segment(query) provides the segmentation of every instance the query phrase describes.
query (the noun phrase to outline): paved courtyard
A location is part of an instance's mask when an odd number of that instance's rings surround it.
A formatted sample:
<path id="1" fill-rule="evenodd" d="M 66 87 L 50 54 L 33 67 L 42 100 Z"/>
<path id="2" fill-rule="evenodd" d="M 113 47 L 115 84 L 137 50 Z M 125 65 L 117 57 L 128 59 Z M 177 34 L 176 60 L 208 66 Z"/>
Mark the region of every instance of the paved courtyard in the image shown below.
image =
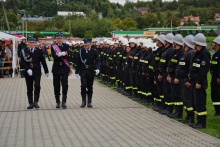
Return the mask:
<path id="1" fill-rule="evenodd" d="M 159 114 L 116 92 L 96 82 L 94 84 L 93 108 L 80 108 L 81 101 L 80 92 L 80 79 L 75 79 L 73 74 L 69 80 L 69 87 L 67 104 L 68 108 L 64 110 L 55 108 L 55 100 L 53 92 L 52 76 L 48 78 L 42 77 L 40 103 L 39 101 L 40 109 L 27 110 L 26 108 L 28 104 L 27 100 L 25 80 L 21 78 L 10 78 L 0 79 L 0 146 L 3 147 L 51 147 L 55 146 L 59 147 L 86 146 L 92 146 L 96 147 L 101 146 L 111 146 L 115 147 L 120 146 L 130 146 L 134 147 L 139 146 L 148 147 L 179 147 L 177 146 L 186 147 L 206 147 L 220 147 L 220 140 L 200 132 L 167 117 Z"/>

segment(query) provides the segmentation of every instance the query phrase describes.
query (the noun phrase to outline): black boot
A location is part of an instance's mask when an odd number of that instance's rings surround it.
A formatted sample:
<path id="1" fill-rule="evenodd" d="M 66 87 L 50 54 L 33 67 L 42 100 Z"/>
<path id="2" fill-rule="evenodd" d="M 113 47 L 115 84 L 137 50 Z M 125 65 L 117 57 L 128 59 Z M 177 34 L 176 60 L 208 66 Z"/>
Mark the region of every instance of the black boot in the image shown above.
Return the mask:
<path id="1" fill-rule="evenodd" d="M 92 108 L 93 107 L 92 104 L 92 96 L 88 96 L 88 100 L 87 107 Z"/>
<path id="2" fill-rule="evenodd" d="M 34 104 L 35 109 L 36 108 L 40 108 L 38 104 L 39 103 L 35 101 Z"/>
<path id="3" fill-rule="evenodd" d="M 33 96 L 28 96 L 29 107 L 28 105 L 27 109 L 33 109 L 34 108 L 33 101 Z"/>
<path id="4" fill-rule="evenodd" d="M 34 105 L 33 104 L 29 104 L 30 105 L 26 108 L 28 109 L 33 109 L 34 107 Z"/>
<path id="5" fill-rule="evenodd" d="M 154 100 L 153 110 L 159 112 L 160 108 L 160 104 L 159 106 L 160 103 L 158 101 Z"/>
<path id="6" fill-rule="evenodd" d="M 60 96 L 55 96 L 56 102 L 56 108 L 60 108 Z"/>
<path id="7" fill-rule="evenodd" d="M 198 129 L 206 128 L 206 115 L 202 115 L 202 116 L 197 115 L 197 122 L 194 126 L 193 124 L 193 128 Z"/>
<path id="8" fill-rule="evenodd" d="M 190 115 L 189 122 L 189 126 L 191 126 L 191 128 L 194 124 L 194 116 L 195 116 L 193 111 L 189 111 L 189 117 Z"/>
<path id="9" fill-rule="evenodd" d="M 182 116 L 183 106 L 175 106 L 175 112 L 170 115 L 169 117 L 172 118 L 182 118 Z"/>
<path id="10" fill-rule="evenodd" d="M 188 123 L 189 123 L 190 119 L 190 115 L 188 114 L 191 114 L 187 111 L 185 112 L 187 113 L 185 119 L 177 120 L 180 122 L 185 123 L 183 124 Z"/>
<path id="11" fill-rule="evenodd" d="M 166 115 L 169 117 L 173 112 L 174 107 L 175 106 L 172 105 L 168 106 L 167 113 Z"/>
<path id="12" fill-rule="evenodd" d="M 60 103 L 59 101 L 56 105 L 56 108 L 60 108 Z"/>
<path id="13" fill-rule="evenodd" d="M 39 99 L 39 95 L 35 94 L 34 95 L 34 107 L 36 108 L 40 108 L 38 104 Z"/>
<path id="14" fill-rule="evenodd" d="M 82 103 L 80 107 L 83 108 L 86 106 L 86 95 L 84 95 L 86 94 L 82 95 Z"/>
<path id="15" fill-rule="evenodd" d="M 67 95 L 63 95 L 62 100 L 62 108 L 65 109 L 67 108 L 66 102 L 67 98 Z"/>

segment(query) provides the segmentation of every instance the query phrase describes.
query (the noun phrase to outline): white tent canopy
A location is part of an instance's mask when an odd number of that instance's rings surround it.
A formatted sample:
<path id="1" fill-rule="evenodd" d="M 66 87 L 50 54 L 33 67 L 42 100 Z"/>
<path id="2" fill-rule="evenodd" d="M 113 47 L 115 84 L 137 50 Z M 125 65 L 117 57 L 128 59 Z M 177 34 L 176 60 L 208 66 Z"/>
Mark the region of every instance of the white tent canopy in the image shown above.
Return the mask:
<path id="1" fill-rule="evenodd" d="M 19 38 L 15 36 L 10 35 L 2 32 L 0 32 L 0 40 L 12 40 L 13 44 L 13 61 L 12 59 L 13 63 L 12 61 L 13 74 L 12 77 L 14 77 L 15 70 L 17 63 L 17 48 L 16 50 L 17 47 Z"/>

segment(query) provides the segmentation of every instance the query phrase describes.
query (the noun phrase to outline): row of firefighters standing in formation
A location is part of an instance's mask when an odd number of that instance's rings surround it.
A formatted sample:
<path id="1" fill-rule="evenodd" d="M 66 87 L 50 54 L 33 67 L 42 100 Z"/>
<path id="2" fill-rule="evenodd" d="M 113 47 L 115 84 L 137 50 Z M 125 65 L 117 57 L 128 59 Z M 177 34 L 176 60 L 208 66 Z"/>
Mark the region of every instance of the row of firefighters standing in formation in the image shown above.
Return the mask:
<path id="1" fill-rule="evenodd" d="M 150 39 L 137 39 L 131 38 L 128 40 L 125 38 L 119 38 L 118 41 L 114 42 L 107 40 L 97 43 L 92 41 L 92 46 L 99 52 L 101 63 L 100 77 L 104 83 L 117 86 L 118 91 L 131 98 L 138 98 L 148 103 L 152 103 L 155 111 L 157 111 L 172 118 L 182 118 L 184 107 L 187 114 L 185 118 L 181 122 L 186 123 L 195 128 L 205 128 L 207 112 L 206 107 L 206 99 L 207 97 L 206 90 L 208 86 L 207 75 L 210 70 L 212 76 L 211 85 L 211 96 L 215 110 L 214 116 L 220 116 L 220 36 L 215 38 L 213 46 L 215 52 L 212 57 L 207 49 L 206 37 L 200 33 L 195 36 L 189 35 L 184 38 L 179 34 L 173 35 L 171 32 L 166 35 L 159 35 L 155 41 L 155 43 Z M 69 60 L 75 66 L 77 59 L 77 54 L 80 48 L 79 44 L 74 44 L 70 51 Z M 194 117 L 196 113 L 197 118 L 197 122 L 194 124 Z"/>

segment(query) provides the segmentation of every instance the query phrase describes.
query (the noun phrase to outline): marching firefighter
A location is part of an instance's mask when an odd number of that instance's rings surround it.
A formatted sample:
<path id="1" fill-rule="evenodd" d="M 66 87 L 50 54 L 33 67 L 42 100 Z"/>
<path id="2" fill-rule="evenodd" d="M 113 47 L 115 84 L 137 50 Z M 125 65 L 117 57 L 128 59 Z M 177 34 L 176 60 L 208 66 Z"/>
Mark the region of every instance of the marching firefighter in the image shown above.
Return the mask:
<path id="1" fill-rule="evenodd" d="M 215 110 L 215 114 L 212 116 L 220 116 L 220 36 L 219 36 L 215 38 L 214 41 L 213 50 L 214 48 L 215 52 L 212 57 L 211 63 L 210 70 L 212 76 L 211 83 L 211 96 L 212 100 Z"/>
<path id="2" fill-rule="evenodd" d="M 196 52 L 191 64 L 189 76 L 190 78 L 190 82 L 188 82 L 186 86 L 192 86 L 193 94 L 193 96 L 194 110 L 197 116 L 197 123 L 192 126 L 194 128 L 206 128 L 206 118 L 207 114 L 206 105 L 206 100 L 207 96 L 206 92 L 207 86 L 208 88 L 207 76 L 210 66 L 210 56 L 211 56 L 209 52 L 206 48 L 207 45 L 205 36 L 201 33 L 198 33 L 195 37 L 193 41 L 195 45 L 194 49 L 195 47 Z"/>
<path id="3" fill-rule="evenodd" d="M 86 97 L 88 98 L 87 105 L 87 107 L 91 108 L 92 106 L 93 85 L 94 81 L 94 76 L 99 74 L 100 70 L 100 59 L 97 50 L 93 48 L 91 48 L 91 44 L 88 42 L 86 42 L 85 46 L 79 52 L 78 56 L 78 60 L 75 73 L 77 78 L 78 77 L 80 76 L 81 84 L 81 91 L 82 101 L 81 108 L 84 108 L 86 105 Z"/>
<path id="4" fill-rule="evenodd" d="M 56 102 L 56 108 L 60 108 L 60 94 L 61 84 L 62 86 L 62 108 L 67 108 L 66 101 L 67 101 L 68 83 L 68 77 L 71 73 L 72 75 L 72 70 L 69 64 L 68 58 L 69 50 L 69 45 L 65 43 L 63 43 L 63 39 L 64 35 L 61 33 L 57 33 L 56 36 L 56 43 L 52 45 L 52 55 L 54 59 L 53 68 L 52 66 L 53 80 L 54 91 Z"/>
<path id="5" fill-rule="evenodd" d="M 27 109 L 40 108 L 38 104 L 39 99 L 40 95 L 40 91 L 41 87 L 40 88 L 41 74 L 41 65 L 39 64 L 42 64 L 44 69 L 45 75 L 47 78 L 49 74 L 48 68 L 42 51 L 42 50 L 35 46 L 36 40 L 35 38 L 29 38 L 28 41 L 29 46 L 26 48 L 20 50 L 21 65 L 25 70 L 24 75 L 26 83 L 27 89 L 27 93 L 29 105 L 27 108 Z M 34 101 L 33 98 L 33 89 L 34 91 Z M 33 88 L 34 86 L 34 90 Z"/>

